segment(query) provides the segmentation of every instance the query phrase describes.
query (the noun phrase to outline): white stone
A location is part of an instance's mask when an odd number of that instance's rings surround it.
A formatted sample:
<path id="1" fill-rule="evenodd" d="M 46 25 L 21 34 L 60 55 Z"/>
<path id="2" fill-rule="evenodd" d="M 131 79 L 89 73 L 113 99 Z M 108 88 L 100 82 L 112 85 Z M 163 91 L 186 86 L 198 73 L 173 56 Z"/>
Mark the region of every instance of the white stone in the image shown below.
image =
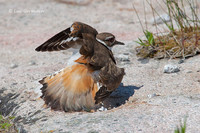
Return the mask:
<path id="1" fill-rule="evenodd" d="M 148 97 L 148 98 L 152 98 L 156 96 L 157 96 L 154 92 L 153 94 L 149 94 Z"/>
<path id="2" fill-rule="evenodd" d="M 164 73 L 175 73 L 180 71 L 180 67 L 179 67 L 176 65 L 174 65 L 168 64 L 164 66 Z"/>

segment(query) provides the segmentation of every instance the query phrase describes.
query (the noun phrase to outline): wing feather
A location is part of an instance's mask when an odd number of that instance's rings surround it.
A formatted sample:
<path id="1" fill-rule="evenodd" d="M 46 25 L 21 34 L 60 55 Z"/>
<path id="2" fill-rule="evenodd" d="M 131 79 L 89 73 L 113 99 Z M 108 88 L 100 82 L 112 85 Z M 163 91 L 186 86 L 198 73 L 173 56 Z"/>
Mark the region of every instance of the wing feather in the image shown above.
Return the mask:
<path id="1" fill-rule="evenodd" d="M 62 45 L 66 43 L 62 42 L 66 40 L 69 38 L 70 30 L 70 28 L 68 28 L 55 35 L 51 38 L 35 49 L 37 51 L 57 51 L 66 49 L 71 48 L 67 45 Z"/>
<path id="2" fill-rule="evenodd" d="M 117 67 L 114 62 L 111 61 L 101 69 L 99 73 L 99 79 L 100 77 L 99 83 L 100 81 L 102 85 L 96 94 L 95 99 L 95 103 L 97 103 L 101 102 L 113 92 L 120 84 L 122 80 L 124 75 L 125 75 L 124 69 L 122 68 Z"/>
<path id="3" fill-rule="evenodd" d="M 76 22 L 72 24 L 71 27 L 68 28 L 60 32 L 49 39 L 41 45 L 34 50 L 39 51 L 56 51 L 65 50 L 71 48 L 76 48 L 80 49 L 84 42 L 83 41 L 84 39 L 82 35 L 84 33 L 92 34 L 90 35 L 96 36 L 98 33 L 94 28 L 86 24 L 80 22 Z"/>

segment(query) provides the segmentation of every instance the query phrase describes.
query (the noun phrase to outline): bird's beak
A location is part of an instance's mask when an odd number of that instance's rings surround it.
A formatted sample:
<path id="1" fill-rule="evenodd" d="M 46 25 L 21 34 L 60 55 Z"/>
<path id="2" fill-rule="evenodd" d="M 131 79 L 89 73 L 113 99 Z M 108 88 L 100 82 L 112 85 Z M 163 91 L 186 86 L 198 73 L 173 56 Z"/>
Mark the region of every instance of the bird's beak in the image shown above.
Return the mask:
<path id="1" fill-rule="evenodd" d="M 116 40 L 114 43 L 114 45 L 126 45 L 124 43 Z"/>

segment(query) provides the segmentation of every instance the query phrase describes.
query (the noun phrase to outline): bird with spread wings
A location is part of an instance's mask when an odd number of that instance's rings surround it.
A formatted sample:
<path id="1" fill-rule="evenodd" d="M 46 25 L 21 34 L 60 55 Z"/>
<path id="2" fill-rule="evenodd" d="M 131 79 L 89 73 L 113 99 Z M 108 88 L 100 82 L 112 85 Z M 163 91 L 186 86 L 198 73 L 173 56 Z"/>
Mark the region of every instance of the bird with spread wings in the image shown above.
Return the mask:
<path id="1" fill-rule="evenodd" d="M 55 110 L 72 111 L 78 111 L 92 109 L 94 108 L 95 104 L 101 103 L 106 98 L 118 87 L 122 80 L 125 74 L 124 69 L 116 66 L 116 62 L 112 52 L 111 48 L 116 45 L 124 45 L 124 43 L 120 42 L 115 39 L 115 36 L 110 33 L 105 32 L 103 33 L 99 33 L 92 27 L 86 24 L 79 22 L 75 22 L 68 28 L 62 31 L 51 38 L 38 47 L 37 46 L 36 51 L 55 51 L 66 50 L 70 48 L 74 48 L 79 49 L 78 57 L 71 57 L 74 61 L 73 63 L 68 65 L 68 66 L 57 73 L 46 77 L 39 81 L 43 86 L 41 89 L 42 90 L 42 94 L 41 98 L 44 98 L 45 104 Z"/>

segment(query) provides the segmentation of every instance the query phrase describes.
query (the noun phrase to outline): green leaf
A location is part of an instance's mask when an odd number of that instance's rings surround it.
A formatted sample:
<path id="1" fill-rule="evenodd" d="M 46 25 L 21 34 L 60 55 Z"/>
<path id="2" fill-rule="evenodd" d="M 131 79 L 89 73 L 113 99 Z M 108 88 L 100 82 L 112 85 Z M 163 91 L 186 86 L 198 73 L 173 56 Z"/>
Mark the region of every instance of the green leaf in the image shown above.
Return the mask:
<path id="1" fill-rule="evenodd" d="M 178 128 L 173 132 L 176 133 L 180 133 Z"/>
<path id="2" fill-rule="evenodd" d="M 15 116 L 9 116 L 10 121 L 11 120 L 15 119 Z"/>
<path id="3" fill-rule="evenodd" d="M 185 117 L 184 123 L 183 127 L 181 124 L 181 132 L 184 133 L 186 132 L 186 119 Z"/>
<path id="4" fill-rule="evenodd" d="M 175 133 L 186 133 L 186 119 L 188 118 L 185 118 L 183 126 L 181 122 L 180 127 L 179 129 L 178 125 L 174 132 Z"/>
<path id="5" fill-rule="evenodd" d="M 134 41 L 137 43 L 143 46 L 148 46 L 139 38 L 138 37 L 139 41 Z"/>
<path id="6" fill-rule="evenodd" d="M 144 32 L 144 33 L 149 44 L 151 45 L 155 45 L 154 36 L 153 38 L 153 33 L 152 33 L 147 30 Z"/>
<path id="7" fill-rule="evenodd" d="M 3 129 L 7 129 L 11 127 L 13 125 L 8 123 L 2 123 L 4 124 L 0 124 L 1 128 Z"/>
<path id="8" fill-rule="evenodd" d="M 3 120 L 3 116 L 1 114 L 0 117 L 0 121 Z"/>

